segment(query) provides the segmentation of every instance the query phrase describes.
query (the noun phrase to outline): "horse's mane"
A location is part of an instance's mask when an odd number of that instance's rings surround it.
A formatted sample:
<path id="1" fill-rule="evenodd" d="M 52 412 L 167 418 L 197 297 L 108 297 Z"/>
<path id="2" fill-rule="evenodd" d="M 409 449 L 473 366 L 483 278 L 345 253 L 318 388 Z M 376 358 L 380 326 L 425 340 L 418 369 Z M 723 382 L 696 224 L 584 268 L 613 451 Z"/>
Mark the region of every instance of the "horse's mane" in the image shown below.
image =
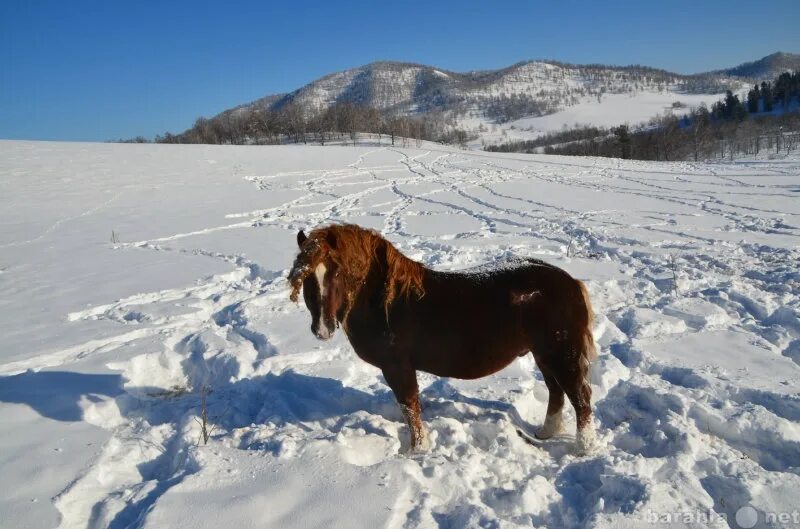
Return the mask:
<path id="1" fill-rule="evenodd" d="M 348 308 L 364 284 L 367 276 L 374 266 L 385 266 L 385 287 L 384 308 L 388 316 L 389 307 L 398 296 L 407 297 L 413 293 L 419 297 L 424 295 L 423 281 L 425 269 L 423 265 L 406 257 L 376 231 L 351 224 L 333 224 L 314 229 L 302 245 L 289 276 L 292 289 L 290 298 L 296 302 L 304 280 L 312 274 L 318 264 L 328 258 L 332 259 L 341 269 L 348 299 Z M 385 256 L 385 263 L 380 259 Z"/>

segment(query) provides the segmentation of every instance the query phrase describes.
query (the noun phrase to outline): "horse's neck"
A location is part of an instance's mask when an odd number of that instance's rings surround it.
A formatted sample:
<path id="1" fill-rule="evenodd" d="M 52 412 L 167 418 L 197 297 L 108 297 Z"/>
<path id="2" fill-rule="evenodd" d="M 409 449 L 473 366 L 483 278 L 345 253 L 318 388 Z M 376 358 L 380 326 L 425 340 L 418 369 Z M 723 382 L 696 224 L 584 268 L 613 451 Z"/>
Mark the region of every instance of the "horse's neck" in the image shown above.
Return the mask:
<path id="1" fill-rule="evenodd" d="M 415 282 L 411 278 L 421 275 L 423 283 L 431 271 L 419 263 L 407 257 L 394 247 L 387 241 L 383 240 L 378 244 L 373 257 L 369 262 L 367 270 L 349 270 L 353 283 L 353 301 L 358 298 L 372 302 L 379 298 L 384 299 L 392 288 L 404 289 L 409 286 L 408 281 Z M 398 280 L 407 284 L 391 284 Z M 395 291 L 395 295 L 399 296 L 400 292 Z M 422 287 L 421 283 L 415 286 Z"/>

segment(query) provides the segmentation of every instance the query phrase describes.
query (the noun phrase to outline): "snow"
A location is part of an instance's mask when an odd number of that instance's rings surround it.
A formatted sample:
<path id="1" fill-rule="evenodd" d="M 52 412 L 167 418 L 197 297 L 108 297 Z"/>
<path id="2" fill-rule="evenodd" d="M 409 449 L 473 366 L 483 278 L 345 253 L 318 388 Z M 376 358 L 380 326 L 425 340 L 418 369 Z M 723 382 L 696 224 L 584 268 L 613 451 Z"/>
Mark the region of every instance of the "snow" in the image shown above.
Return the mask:
<path id="1" fill-rule="evenodd" d="M 689 94 L 678 91 L 666 90 L 662 91 L 639 91 L 627 93 L 604 93 L 601 98 L 593 97 L 584 97 L 576 104 L 564 106 L 561 110 L 542 116 L 526 117 L 500 124 L 496 124 L 482 116 L 465 117 L 459 120 L 460 125 L 474 130 L 482 126 L 485 131 L 478 134 L 479 139 L 470 143 L 471 148 L 481 148 L 482 144 L 498 144 L 513 141 L 531 140 L 548 133 L 563 131 L 566 128 L 593 126 L 608 128 L 624 124 L 635 126 L 646 123 L 651 119 L 669 113 L 679 116 L 689 112 L 691 108 L 698 107 L 704 102 L 709 109 L 712 104 L 724 98 L 724 94 Z M 684 107 L 675 108 L 671 105 L 678 102 L 683 103 Z"/>
<path id="2" fill-rule="evenodd" d="M 666 92 L 642 92 L 630 94 L 604 94 L 599 102 L 595 99 L 590 99 L 556 113 L 536 118 L 523 118 L 511 123 L 519 128 L 531 127 L 535 130 L 546 131 L 558 131 L 565 123 L 569 125 L 586 124 L 607 127 L 623 124 L 636 125 L 666 112 L 685 113 L 692 107 L 697 107 L 704 103 L 708 106 L 723 98 L 725 94 L 689 94 L 665 91 Z M 685 108 L 673 108 L 672 104 L 678 102 L 685 104 Z"/>
<path id="3" fill-rule="evenodd" d="M 0 142 L 0 467 L 5 485 L 0 501 L 0 527 L 492 527 L 640 527 L 654 523 L 672 527 L 725 527 L 754 513 L 764 527 L 770 515 L 795 514 L 800 490 L 800 272 L 800 157 L 708 163 L 666 163 L 467 152 L 424 143 L 420 149 L 293 146 L 256 147 Z M 289 302 L 286 274 L 295 255 L 295 231 L 335 220 L 378 228 L 406 254 L 440 270 L 457 270 L 533 256 L 563 267 L 588 284 L 597 317 L 593 325 L 600 356 L 592 367 L 595 418 L 601 449 L 584 457 L 573 452 L 574 413 L 565 408 L 566 433 L 533 445 L 516 432 L 532 433 L 544 420 L 548 393 L 530 355 L 488 378 L 470 382 L 419 375 L 432 446 L 429 452 L 406 457 L 398 453 L 408 434 L 398 409 L 378 370 L 357 359 L 341 332 L 325 343 L 312 337 L 305 307 Z M 208 445 L 200 443 L 199 413 L 205 387 L 211 433 Z"/>

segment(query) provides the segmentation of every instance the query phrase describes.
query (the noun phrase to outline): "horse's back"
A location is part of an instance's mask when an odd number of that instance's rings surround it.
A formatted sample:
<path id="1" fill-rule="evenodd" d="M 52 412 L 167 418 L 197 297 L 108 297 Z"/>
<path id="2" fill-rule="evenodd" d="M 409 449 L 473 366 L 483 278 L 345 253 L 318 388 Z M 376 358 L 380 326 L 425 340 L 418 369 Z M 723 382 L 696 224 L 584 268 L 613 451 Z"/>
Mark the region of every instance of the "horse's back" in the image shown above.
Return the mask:
<path id="1" fill-rule="evenodd" d="M 485 268 L 463 272 L 432 272 L 426 279 L 426 292 L 424 297 L 391 314 L 393 334 L 408 347 L 416 368 L 439 375 L 460 378 L 478 378 L 502 369 L 517 357 L 533 349 L 536 343 L 545 341 L 550 330 L 571 312 L 568 301 L 580 294 L 579 283 L 560 268 L 538 261 L 530 261 L 493 269 Z"/>

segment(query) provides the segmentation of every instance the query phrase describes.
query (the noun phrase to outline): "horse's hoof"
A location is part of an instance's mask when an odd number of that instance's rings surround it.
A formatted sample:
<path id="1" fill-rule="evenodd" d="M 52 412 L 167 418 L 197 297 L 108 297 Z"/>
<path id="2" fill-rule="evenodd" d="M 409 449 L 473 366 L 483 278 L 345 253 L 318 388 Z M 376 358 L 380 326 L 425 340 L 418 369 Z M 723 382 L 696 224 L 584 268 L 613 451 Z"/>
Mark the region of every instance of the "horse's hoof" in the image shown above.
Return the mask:
<path id="1" fill-rule="evenodd" d="M 595 429 L 590 426 L 577 431 L 575 445 L 577 455 L 587 455 L 595 451 L 598 446 Z"/>
<path id="2" fill-rule="evenodd" d="M 429 438 L 427 435 L 420 439 L 415 446 L 411 448 L 411 452 L 417 454 L 421 454 L 429 452 L 431 448 L 431 443 Z"/>
<path id="3" fill-rule="evenodd" d="M 420 447 L 419 445 L 414 447 L 406 447 L 400 450 L 399 453 L 400 455 L 408 457 L 413 457 L 422 455 L 426 454 L 430 450 Z"/>
<path id="4" fill-rule="evenodd" d="M 412 445 L 408 445 L 400 448 L 400 454 L 410 456 L 424 454 L 430 451 L 431 447 L 431 443 L 429 437 L 426 435 L 419 440 L 416 444 Z"/>
<path id="5" fill-rule="evenodd" d="M 562 422 L 561 413 L 546 416 L 544 424 L 534 434 L 537 439 L 542 440 L 548 440 L 556 434 L 563 432 L 564 428 Z"/>
<path id="6" fill-rule="evenodd" d="M 430 440 L 428 436 L 426 436 L 422 438 L 422 439 L 418 444 L 416 449 L 420 452 L 429 452 L 431 448 L 432 445 Z"/>
<path id="7" fill-rule="evenodd" d="M 534 432 L 534 437 L 539 440 L 546 440 L 551 438 L 554 434 L 554 432 L 547 431 L 543 428 L 540 428 Z"/>

